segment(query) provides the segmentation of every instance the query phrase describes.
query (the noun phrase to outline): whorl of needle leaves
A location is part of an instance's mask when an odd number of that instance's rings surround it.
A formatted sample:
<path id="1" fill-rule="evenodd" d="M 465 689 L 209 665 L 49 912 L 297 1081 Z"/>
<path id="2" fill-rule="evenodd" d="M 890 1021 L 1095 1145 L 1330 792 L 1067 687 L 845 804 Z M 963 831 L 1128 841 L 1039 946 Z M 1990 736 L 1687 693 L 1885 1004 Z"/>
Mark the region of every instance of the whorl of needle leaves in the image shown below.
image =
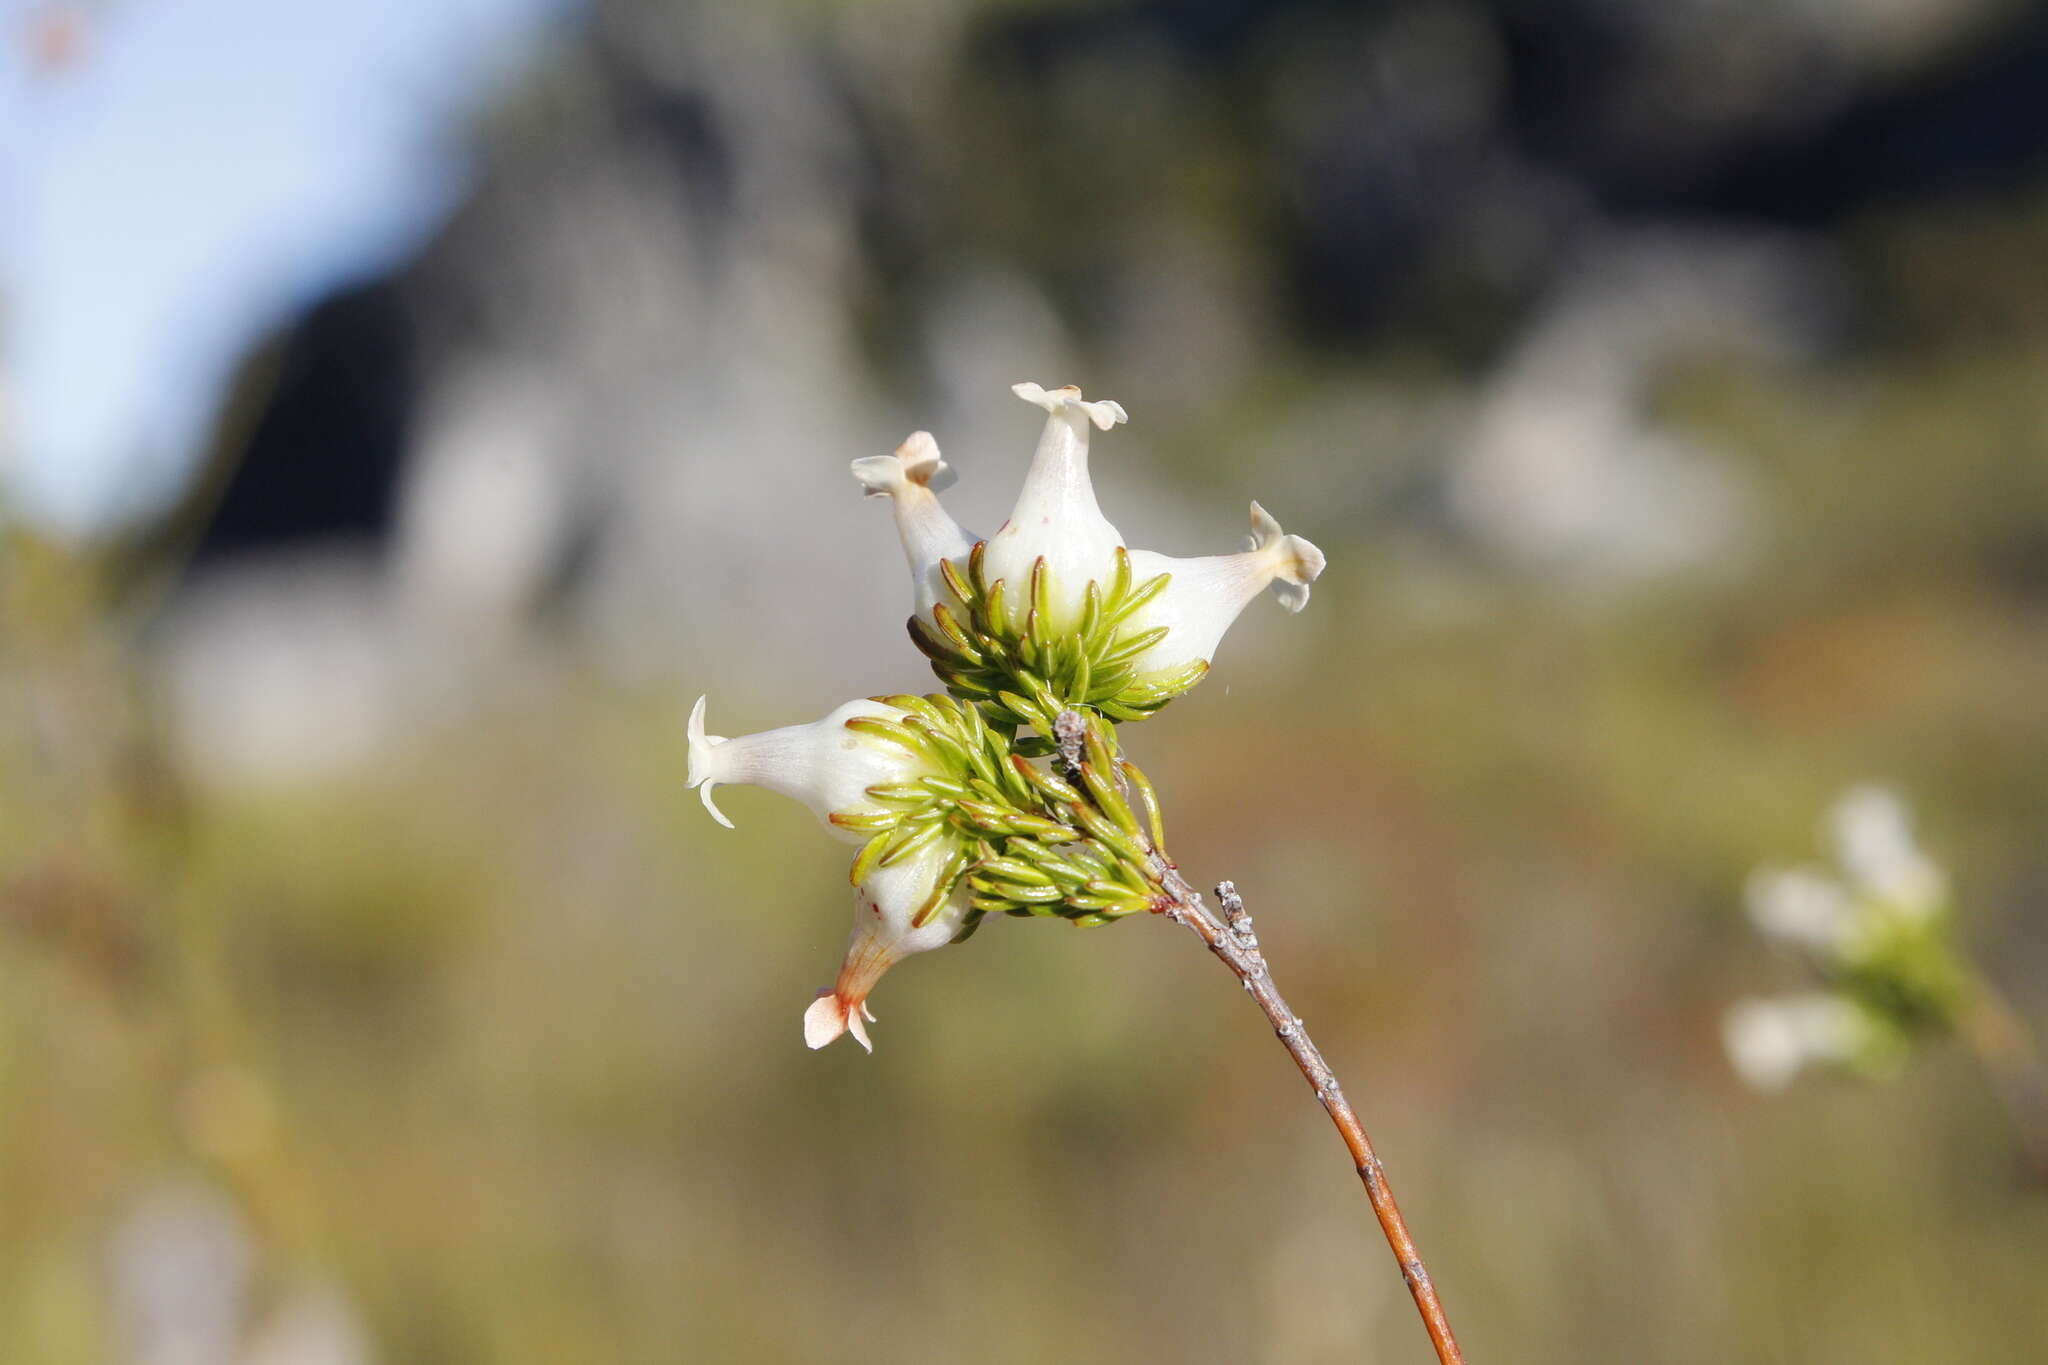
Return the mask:
<path id="1" fill-rule="evenodd" d="M 955 561 L 941 561 L 940 569 L 952 602 L 936 603 L 931 621 L 915 615 L 908 621 L 910 637 L 954 696 L 979 704 L 997 721 L 1030 726 L 1048 736 L 1061 710 L 1086 707 L 1114 721 L 1143 720 L 1198 683 L 1209 669 L 1206 661 L 1196 660 L 1175 669 L 1140 674 L 1137 661 L 1168 633 L 1167 628 L 1131 629 L 1132 618 L 1167 589 L 1170 573 L 1135 582 L 1128 552 L 1118 546 L 1110 583 L 1089 582 L 1079 611 L 1072 620 L 1058 620 L 1052 606 L 1050 572 L 1043 556 L 1036 561 L 1021 603 L 1006 580 L 987 581 L 984 569 L 986 541 L 975 544 L 963 570 Z"/>
<path id="2" fill-rule="evenodd" d="M 1152 908 L 1161 893 L 1153 867 L 1153 851 L 1163 847 L 1163 826 L 1150 782 L 1117 754 L 1112 727 L 1099 716 L 1085 716 L 1086 736 L 1069 780 L 1034 763 L 1021 749 L 1045 750 L 1042 740 L 1018 740 L 1004 710 L 991 718 L 975 703 L 937 694 L 881 696 L 873 699 L 906 712 L 901 721 L 861 716 L 845 721 L 846 729 L 901 746 L 928 770 L 919 780 L 869 787 L 867 793 L 884 812 L 834 814 L 833 823 L 870 836 L 853 862 L 849 877 L 858 887 L 874 868 L 896 864 L 945 839 L 955 851 L 913 923 L 925 924 L 965 876 L 970 892 L 969 913 L 955 941 L 965 940 L 988 913 L 1063 917 L 1082 925 L 1097 925 Z M 1127 793 L 1132 787 L 1142 796 L 1146 815 L 1142 825 Z"/>

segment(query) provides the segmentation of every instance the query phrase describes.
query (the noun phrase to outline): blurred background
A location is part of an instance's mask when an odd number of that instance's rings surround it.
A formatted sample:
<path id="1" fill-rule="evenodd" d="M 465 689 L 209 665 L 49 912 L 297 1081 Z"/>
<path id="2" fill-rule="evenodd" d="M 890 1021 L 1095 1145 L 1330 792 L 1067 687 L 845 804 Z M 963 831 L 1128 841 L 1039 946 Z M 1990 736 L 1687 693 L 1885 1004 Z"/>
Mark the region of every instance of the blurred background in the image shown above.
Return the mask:
<path id="1" fill-rule="evenodd" d="M 1181 555 L 1234 548 L 1252 496 L 1330 555 L 1305 614 L 1254 605 L 1195 694 L 1128 734 L 1195 880 L 1237 879 L 1284 985 L 1371 1127 L 1474 1361 L 1875 1362 L 2037 1358 L 2048 1333 L 2048 1197 L 2020 1179 L 2014 1130 L 1961 1051 L 1937 1046 L 1890 1083 L 1745 1090 L 1719 1049 L 1727 1003 L 1801 979 L 1742 923 L 1750 868 L 1814 855 L 1828 803 L 1859 780 L 1894 783 L 1955 886 L 1964 941 L 2038 1031 L 2048 998 L 2048 11 L 2020 0 L 1193 0 L 1189 3 L 524 0 L 269 6 L 252 0 L 0 0 L 0 1354 L 10 1361 L 295 1365 L 461 1362 L 1415 1362 L 1428 1348 L 1335 1137 L 1236 985 L 1178 929 L 1005 921 L 889 976 L 874 1055 L 801 1047 L 798 1013 L 834 972 L 848 922 L 844 853 L 790 803 L 736 791 L 728 834 L 684 791 L 683 715 L 700 692 L 725 734 L 812 719 L 852 695 L 926 687 L 892 528 L 844 470 L 926 426 L 962 475 L 948 501 L 973 528 L 1002 520 L 1040 423 L 1006 385 L 1075 382 L 1131 412 L 1095 456 L 1103 504 L 1134 542 Z"/>

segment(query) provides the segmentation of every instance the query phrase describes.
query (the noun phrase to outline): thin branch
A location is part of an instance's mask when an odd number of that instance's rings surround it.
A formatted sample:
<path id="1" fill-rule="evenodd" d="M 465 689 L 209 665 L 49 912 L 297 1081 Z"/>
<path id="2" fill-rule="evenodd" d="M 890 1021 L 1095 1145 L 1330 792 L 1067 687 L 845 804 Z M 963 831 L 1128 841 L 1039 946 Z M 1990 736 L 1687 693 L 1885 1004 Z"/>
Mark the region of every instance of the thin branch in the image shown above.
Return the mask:
<path id="1" fill-rule="evenodd" d="M 1452 1332 L 1431 1277 L 1408 1230 L 1379 1157 L 1326 1061 L 1275 985 L 1241 898 L 1231 881 L 1220 882 L 1215 890 L 1225 918 L 1220 922 L 1172 863 L 1155 853 L 1155 869 L 1170 898 L 1160 913 L 1193 931 L 1237 977 L 1267 1017 L 1344 1140 L 1387 1241 L 1396 1258 L 1441 1365 L 1463 1365 L 1464 1357 Z"/>
<path id="2" fill-rule="evenodd" d="M 1982 1067 L 2016 1128 L 2030 1181 L 2048 1187 L 2048 1071 L 2044 1071 L 2040 1052 L 2021 1017 L 1991 983 L 1980 976 L 1973 992 L 1957 1020 L 1956 1031 Z"/>
<path id="3" fill-rule="evenodd" d="M 1219 883 L 1215 891 L 1225 919 L 1220 922 L 1162 849 L 1149 849 L 1151 880 L 1164 892 L 1156 912 L 1192 930 L 1233 973 L 1260 1007 L 1346 1143 L 1371 1204 L 1442 1365 L 1464 1365 L 1464 1357 L 1453 1334 L 1431 1278 L 1403 1218 L 1381 1162 L 1327 1062 L 1275 986 L 1241 896 L 1229 880 Z M 1053 735 L 1055 763 L 1068 782 L 1085 791 L 1083 753 L 1087 740 L 1088 722 L 1071 708 L 1056 716 Z M 1120 793 L 1124 787 L 1121 772 L 1109 775 Z"/>

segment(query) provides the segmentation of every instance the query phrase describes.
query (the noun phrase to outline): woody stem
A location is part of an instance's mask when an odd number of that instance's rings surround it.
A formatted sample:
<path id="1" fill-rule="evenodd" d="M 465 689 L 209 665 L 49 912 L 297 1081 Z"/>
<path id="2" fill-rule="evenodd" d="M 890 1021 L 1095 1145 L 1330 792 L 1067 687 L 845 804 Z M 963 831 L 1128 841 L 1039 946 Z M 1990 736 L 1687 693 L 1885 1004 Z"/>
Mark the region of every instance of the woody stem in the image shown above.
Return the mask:
<path id="1" fill-rule="evenodd" d="M 1161 911 L 1167 918 L 1192 930 L 1237 977 L 1264 1013 L 1345 1142 L 1374 1211 L 1442 1365 L 1462 1365 L 1464 1357 L 1454 1337 L 1432 1279 L 1406 1225 L 1382 1163 L 1327 1062 L 1275 986 L 1242 902 L 1230 881 L 1219 883 L 1215 891 L 1228 922 L 1220 922 L 1173 866 L 1161 859 L 1162 879 L 1171 899 Z"/>
<path id="2" fill-rule="evenodd" d="M 2018 1134 L 2030 1180 L 2048 1186 L 2048 1071 L 2044 1071 L 2040 1052 L 2026 1025 L 2008 1001 L 1987 981 L 1980 978 L 1957 1020 L 1956 1031 L 1977 1060 L 2010 1115 Z"/>
<path id="3" fill-rule="evenodd" d="M 1164 893 L 1157 912 L 1193 931 L 1238 979 L 1262 1011 L 1343 1138 L 1384 1235 L 1396 1259 L 1441 1365 L 1463 1365 L 1464 1357 L 1454 1337 L 1432 1279 L 1408 1229 L 1381 1162 L 1359 1118 L 1344 1095 L 1336 1076 L 1275 985 L 1242 901 L 1231 881 L 1220 882 L 1215 890 L 1225 918 L 1220 921 L 1161 850 L 1151 852 L 1151 877 Z M 1074 711 L 1064 711 L 1055 727 L 1056 762 L 1078 781 L 1085 723 Z"/>

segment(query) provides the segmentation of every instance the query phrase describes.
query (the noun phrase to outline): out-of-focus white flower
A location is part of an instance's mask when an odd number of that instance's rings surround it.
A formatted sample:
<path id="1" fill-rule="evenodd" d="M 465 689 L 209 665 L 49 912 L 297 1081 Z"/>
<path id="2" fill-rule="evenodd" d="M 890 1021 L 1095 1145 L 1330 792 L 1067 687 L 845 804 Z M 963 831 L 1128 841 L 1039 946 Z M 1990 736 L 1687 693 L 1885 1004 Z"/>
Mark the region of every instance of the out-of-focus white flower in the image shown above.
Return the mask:
<path id="1" fill-rule="evenodd" d="M 1874 1034 L 1870 1019 L 1854 1004 L 1835 995 L 1815 993 L 1771 999 L 1745 999 L 1732 1006 L 1723 1020 L 1723 1042 L 1733 1067 L 1745 1082 L 1758 1090 L 1774 1091 L 1784 1089 L 1802 1069 L 1812 1065 L 1845 1065 L 1855 1060 L 1869 1045 Z"/>
<path id="2" fill-rule="evenodd" d="M 1757 870 L 1748 881 L 1746 900 L 1750 920 L 1761 932 L 1832 959 L 1842 953 L 1856 936 L 1859 918 L 1843 885 L 1813 868 L 1764 867 Z"/>
<path id="3" fill-rule="evenodd" d="M 1172 575 L 1166 589 L 1134 615 L 1128 629 L 1135 633 L 1166 626 L 1168 634 L 1138 657 L 1140 674 L 1212 658 L 1217 645 L 1243 609 L 1269 585 L 1286 611 L 1299 612 L 1309 601 L 1310 586 L 1325 567 L 1325 556 L 1314 544 L 1299 536 L 1285 533 L 1278 522 L 1255 501 L 1249 504 L 1253 531 L 1242 553 L 1180 559 L 1145 550 L 1131 550 L 1132 576 L 1140 583 L 1163 573 Z"/>
<path id="4" fill-rule="evenodd" d="M 869 871 L 856 890 L 854 926 L 834 988 L 821 992 L 804 1014 L 804 1038 L 810 1049 L 822 1048 L 848 1031 L 870 1053 L 873 1049 L 865 1024 L 875 1018 L 864 1003 L 877 981 L 892 966 L 905 957 L 946 945 L 960 931 L 972 894 L 966 881 L 958 878 L 959 866 L 951 843 L 937 839 L 911 858 Z"/>
<path id="5" fill-rule="evenodd" d="M 962 529 L 942 507 L 936 494 L 951 484 L 953 476 L 930 432 L 914 432 L 892 455 L 859 458 L 853 461 L 850 470 L 869 496 L 890 498 L 896 522 L 913 579 L 917 614 L 929 618 L 944 589 L 939 567 L 942 561 L 964 559 L 978 538 Z"/>
<path id="6" fill-rule="evenodd" d="M 1866 895 L 1913 919 L 1925 918 L 1937 912 L 1947 899 L 1947 882 L 1942 870 L 1919 849 L 1912 835 L 1908 810 L 1896 792 L 1881 786 L 1863 784 L 1846 792 L 1833 809 L 1831 821 L 1840 861 L 1856 887 Z"/>
<path id="7" fill-rule="evenodd" d="M 1020 623 L 1031 602 L 1027 587 L 1039 559 L 1046 561 L 1048 603 L 1056 621 L 1045 624 L 1056 633 L 1079 615 L 1089 581 L 1110 582 L 1122 536 L 1104 516 L 1096 500 L 1088 467 L 1090 424 L 1105 431 L 1128 418 L 1116 401 L 1085 401 L 1078 386 L 1047 390 L 1035 383 L 1019 383 L 1012 388 L 1019 397 L 1044 408 L 1048 416 L 1013 513 L 989 540 L 984 569 L 989 583 L 1004 579 L 1013 617 Z"/>
<path id="8" fill-rule="evenodd" d="M 705 698 L 698 698 L 688 721 L 688 787 L 699 789 L 706 808 L 721 825 L 734 828 L 712 799 L 716 786 L 752 783 L 803 802 L 836 834 L 849 842 L 864 843 L 869 833 L 835 820 L 835 816 L 857 817 L 882 813 L 887 808 L 866 794 L 872 786 L 916 781 L 929 771 L 912 753 L 888 740 L 849 729 L 846 722 L 865 716 L 899 722 L 907 713 L 899 708 L 864 698 L 848 702 L 814 723 L 790 726 L 729 739 L 704 732 Z"/>

